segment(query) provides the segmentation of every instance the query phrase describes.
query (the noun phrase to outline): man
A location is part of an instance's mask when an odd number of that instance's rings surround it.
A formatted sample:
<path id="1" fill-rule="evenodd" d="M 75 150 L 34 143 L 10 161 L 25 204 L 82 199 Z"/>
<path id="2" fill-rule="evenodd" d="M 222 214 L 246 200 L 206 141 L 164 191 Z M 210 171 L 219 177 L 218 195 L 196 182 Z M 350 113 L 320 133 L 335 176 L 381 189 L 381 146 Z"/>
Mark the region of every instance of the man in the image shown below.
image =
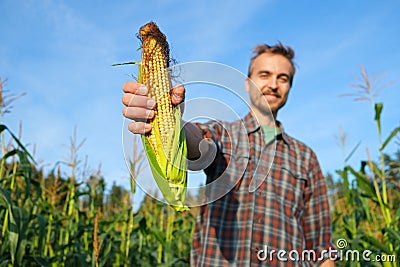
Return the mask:
<path id="1" fill-rule="evenodd" d="M 295 67 L 293 62 L 294 50 L 279 43 L 273 46 L 261 45 L 256 46 L 249 66 L 248 77 L 244 83 L 250 99 L 250 112 L 243 119 L 232 123 L 214 122 L 203 124 L 186 124 L 185 129 L 187 137 L 189 158 L 197 159 L 202 157 L 207 158 L 207 152 L 216 147 L 216 154 L 211 163 L 206 165 L 207 183 L 211 185 L 206 191 L 206 197 L 217 200 L 202 205 L 195 229 L 191 259 L 191 266 L 309 266 L 313 264 L 324 266 L 334 266 L 327 253 L 332 246 L 331 239 L 331 226 L 327 193 L 324 181 L 316 155 L 309 147 L 285 133 L 280 122 L 276 121 L 278 112 L 286 103 L 295 72 Z M 143 119 L 129 124 L 129 130 L 140 135 L 150 131 L 151 126 L 142 120 L 154 116 L 152 109 L 156 103 L 147 96 L 147 89 L 137 83 L 127 82 L 123 87 L 124 116 L 131 119 Z M 184 100 L 184 87 L 175 87 L 172 93 L 172 102 L 176 105 Z M 203 138 L 213 141 L 200 153 L 198 147 Z"/>

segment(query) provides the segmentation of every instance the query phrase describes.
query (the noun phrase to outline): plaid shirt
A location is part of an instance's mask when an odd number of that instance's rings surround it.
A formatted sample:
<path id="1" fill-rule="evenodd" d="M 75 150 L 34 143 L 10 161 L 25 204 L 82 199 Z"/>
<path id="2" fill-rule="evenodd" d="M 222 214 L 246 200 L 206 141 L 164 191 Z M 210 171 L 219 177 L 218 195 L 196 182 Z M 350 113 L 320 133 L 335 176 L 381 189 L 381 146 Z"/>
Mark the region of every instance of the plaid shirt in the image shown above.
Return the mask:
<path id="1" fill-rule="evenodd" d="M 322 250 L 331 248 L 331 223 L 326 186 L 315 154 L 309 147 L 286 134 L 282 129 L 275 139 L 268 144 L 264 143 L 261 128 L 250 112 L 244 119 L 229 123 L 218 121 L 198 125 L 203 129 L 205 137 L 212 138 L 217 145 L 217 155 L 214 161 L 205 171 L 207 175 L 207 184 L 204 199 L 206 204 L 201 206 L 195 229 L 191 257 L 191 266 L 310 266 L 313 262 L 301 261 L 303 253 L 307 257 L 306 250 L 312 250 L 318 259 Z M 284 250 L 284 254 L 278 254 L 278 250 Z M 298 256 L 299 261 L 291 261 Z"/>

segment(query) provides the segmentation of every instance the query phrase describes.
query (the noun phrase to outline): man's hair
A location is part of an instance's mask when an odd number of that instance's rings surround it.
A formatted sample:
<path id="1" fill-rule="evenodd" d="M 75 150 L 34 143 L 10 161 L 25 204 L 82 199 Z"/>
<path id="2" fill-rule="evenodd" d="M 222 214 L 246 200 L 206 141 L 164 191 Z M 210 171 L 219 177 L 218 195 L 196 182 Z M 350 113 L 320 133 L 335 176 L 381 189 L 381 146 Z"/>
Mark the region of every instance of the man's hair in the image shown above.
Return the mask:
<path id="1" fill-rule="evenodd" d="M 251 68 L 253 63 L 256 58 L 262 54 L 267 53 L 269 53 L 275 55 L 281 55 L 288 59 L 292 66 L 293 71 L 291 74 L 290 80 L 290 84 L 292 84 L 293 78 L 296 70 L 294 61 L 293 61 L 295 54 L 294 50 L 289 46 L 286 46 L 279 42 L 278 43 L 272 46 L 271 46 L 267 44 L 259 44 L 254 47 L 253 52 L 253 57 L 251 58 L 248 70 L 248 77 L 250 77 L 252 73 L 251 72 Z"/>

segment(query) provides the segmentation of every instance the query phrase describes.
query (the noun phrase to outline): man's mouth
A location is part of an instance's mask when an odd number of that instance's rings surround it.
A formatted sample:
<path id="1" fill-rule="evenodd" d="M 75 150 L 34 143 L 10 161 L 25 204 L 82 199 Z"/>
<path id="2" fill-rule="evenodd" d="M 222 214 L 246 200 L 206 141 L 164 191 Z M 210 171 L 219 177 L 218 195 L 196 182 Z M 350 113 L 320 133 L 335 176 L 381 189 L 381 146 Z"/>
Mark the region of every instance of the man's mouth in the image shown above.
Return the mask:
<path id="1" fill-rule="evenodd" d="M 262 95 L 269 97 L 273 97 L 277 98 L 281 97 L 277 94 L 265 93 Z"/>

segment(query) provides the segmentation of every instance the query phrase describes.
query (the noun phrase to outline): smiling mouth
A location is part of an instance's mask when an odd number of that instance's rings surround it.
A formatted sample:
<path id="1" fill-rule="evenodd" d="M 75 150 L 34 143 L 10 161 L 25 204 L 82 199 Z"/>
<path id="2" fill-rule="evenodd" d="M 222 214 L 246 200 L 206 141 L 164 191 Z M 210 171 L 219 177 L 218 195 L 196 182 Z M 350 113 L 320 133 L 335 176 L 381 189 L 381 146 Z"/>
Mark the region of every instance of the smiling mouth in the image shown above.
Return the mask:
<path id="1" fill-rule="evenodd" d="M 268 94 L 263 94 L 263 96 L 272 96 L 276 98 L 279 98 L 281 96 L 274 94 L 270 94 L 266 93 Z"/>

